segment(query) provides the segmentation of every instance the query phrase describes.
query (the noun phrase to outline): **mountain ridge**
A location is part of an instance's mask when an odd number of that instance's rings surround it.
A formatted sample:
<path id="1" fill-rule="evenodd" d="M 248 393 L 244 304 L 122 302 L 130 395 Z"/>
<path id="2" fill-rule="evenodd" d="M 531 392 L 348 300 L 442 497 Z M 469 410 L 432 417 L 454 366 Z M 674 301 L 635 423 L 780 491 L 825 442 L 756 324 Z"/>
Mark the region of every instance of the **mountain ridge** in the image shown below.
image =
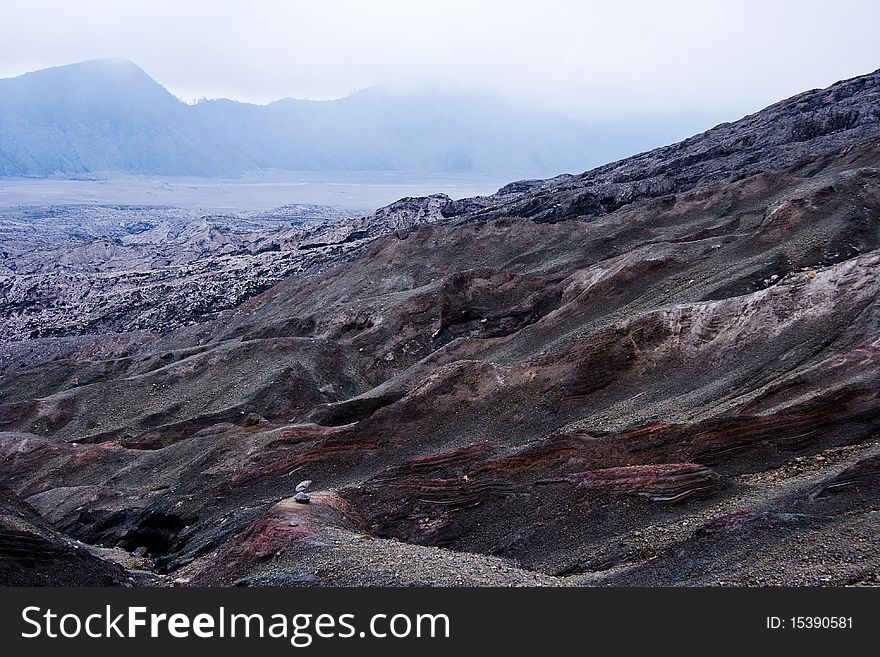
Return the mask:
<path id="1" fill-rule="evenodd" d="M 483 92 L 398 91 L 376 86 L 336 100 L 316 101 L 285 98 L 262 106 L 223 99 L 205 100 L 189 105 L 179 100 L 135 64 L 126 60 L 91 60 L 0 80 L 0 176 L 43 176 L 113 171 L 149 174 L 236 177 L 244 172 L 270 168 L 309 171 L 396 171 L 502 173 L 509 175 L 545 175 L 567 170 L 578 171 L 620 155 L 648 139 L 664 141 L 681 130 L 674 123 L 654 131 L 654 137 L 630 136 L 628 126 L 591 126 L 548 109 L 513 103 Z"/>

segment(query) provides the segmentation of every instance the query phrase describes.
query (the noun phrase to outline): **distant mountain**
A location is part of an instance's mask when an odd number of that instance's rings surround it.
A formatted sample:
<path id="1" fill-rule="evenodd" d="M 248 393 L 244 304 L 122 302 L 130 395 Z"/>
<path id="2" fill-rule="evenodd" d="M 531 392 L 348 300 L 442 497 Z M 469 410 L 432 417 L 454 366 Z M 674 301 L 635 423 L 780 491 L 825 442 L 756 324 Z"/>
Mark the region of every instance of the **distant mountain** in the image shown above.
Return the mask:
<path id="1" fill-rule="evenodd" d="M 222 99 L 202 101 L 194 105 L 184 104 L 134 64 L 125 60 L 92 60 L 0 80 L 0 176 L 42 176 L 110 171 L 163 175 L 234 176 L 246 171 L 270 168 L 311 171 L 381 171 L 472 172 L 531 176 L 581 170 L 684 136 L 687 126 L 646 133 L 633 125 L 591 126 L 550 110 L 518 105 L 484 93 L 397 92 L 386 88 L 368 88 L 336 101 L 283 100 L 260 106 Z"/>
<path id="2" fill-rule="evenodd" d="M 101 60 L 43 70 L 10 79 L 0 80 L 0 175 L 31 176 L 111 170 L 173 175 L 178 174 L 219 175 L 235 173 L 247 163 L 243 156 L 235 157 L 213 136 L 211 126 L 201 125 L 195 113 L 133 64 L 124 60 Z"/>

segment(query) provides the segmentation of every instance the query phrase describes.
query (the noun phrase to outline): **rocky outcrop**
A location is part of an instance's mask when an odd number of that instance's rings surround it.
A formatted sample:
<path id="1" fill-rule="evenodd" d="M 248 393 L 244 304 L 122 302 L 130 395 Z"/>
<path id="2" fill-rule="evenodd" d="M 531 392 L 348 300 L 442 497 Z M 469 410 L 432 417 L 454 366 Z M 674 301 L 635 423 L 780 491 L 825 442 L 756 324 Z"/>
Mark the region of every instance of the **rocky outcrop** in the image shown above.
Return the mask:
<path id="1" fill-rule="evenodd" d="M 538 221 L 557 221 L 578 217 L 600 216 L 640 199 L 666 197 L 669 203 L 675 201 L 670 195 L 744 178 L 757 172 L 783 169 L 804 158 L 818 156 L 880 133 L 880 70 L 871 74 L 840 82 L 826 89 L 804 92 L 735 122 L 723 124 L 681 142 L 603 166 L 576 176 L 561 176 L 534 186 L 529 182 L 519 185 L 522 194 L 510 201 L 501 200 L 484 211 L 487 216 L 526 216 Z"/>

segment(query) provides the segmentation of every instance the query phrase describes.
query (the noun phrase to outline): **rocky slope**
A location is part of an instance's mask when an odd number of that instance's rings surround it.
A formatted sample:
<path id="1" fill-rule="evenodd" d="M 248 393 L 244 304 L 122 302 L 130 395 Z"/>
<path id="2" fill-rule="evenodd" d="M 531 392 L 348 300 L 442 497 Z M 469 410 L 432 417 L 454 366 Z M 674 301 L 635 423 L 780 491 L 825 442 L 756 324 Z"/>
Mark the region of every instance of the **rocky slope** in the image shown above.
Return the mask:
<path id="1" fill-rule="evenodd" d="M 880 338 L 880 76 L 875 74 L 802 95 L 674 146 L 573 177 L 513 184 L 495 196 L 456 202 L 442 197 L 404 201 L 371 217 L 334 223 L 340 234 L 297 233 L 277 253 L 323 250 L 311 265 L 186 326 L 97 324 L 77 329 L 59 311 L 34 320 L 46 337 L 29 338 L 9 317 L 27 317 L 26 305 L 7 301 L 6 341 L 0 352 L 0 480 L 59 533 L 98 548 L 144 556 L 159 584 L 377 584 L 490 585 L 869 584 L 878 582 L 880 379 L 876 365 Z M 183 298 L 167 309 L 174 318 L 191 304 Z M 184 260 L 198 251 L 185 239 Z M 149 316 L 150 302 L 132 316 Z"/>

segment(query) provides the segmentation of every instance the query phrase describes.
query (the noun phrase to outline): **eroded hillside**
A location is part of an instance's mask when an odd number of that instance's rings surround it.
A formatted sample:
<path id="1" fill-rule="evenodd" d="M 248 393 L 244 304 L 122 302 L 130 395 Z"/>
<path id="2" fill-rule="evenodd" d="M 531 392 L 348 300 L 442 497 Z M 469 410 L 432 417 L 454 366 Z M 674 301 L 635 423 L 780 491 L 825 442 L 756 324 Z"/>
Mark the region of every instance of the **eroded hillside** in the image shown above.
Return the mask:
<path id="1" fill-rule="evenodd" d="M 23 339 L 10 316 L 27 316 L 27 307 L 11 305 L 5 325 L 14 336 L 0 352 L 0 480 L 62 534 L 105 549 L 99 556 L 132 571 L 149 570 L 160 584 L 833 584 L 876 583 L 879 571 L 880 385 L 877 367 L 880 273 L 880 78 L 876 74 L 805 94 L 688 141 L 578 176 L 510 185 L 493 198 L 411 200 L 357 221 L 364 232 L 336 254 L 324 243 L 321 267 L 300 270 L 188 326 L 59 330 L 54 337 Z M 301 480 L 312 480 L 308 505 L 292 500 Z M 136 569 L 120 553 L 145 559 Z"/>

